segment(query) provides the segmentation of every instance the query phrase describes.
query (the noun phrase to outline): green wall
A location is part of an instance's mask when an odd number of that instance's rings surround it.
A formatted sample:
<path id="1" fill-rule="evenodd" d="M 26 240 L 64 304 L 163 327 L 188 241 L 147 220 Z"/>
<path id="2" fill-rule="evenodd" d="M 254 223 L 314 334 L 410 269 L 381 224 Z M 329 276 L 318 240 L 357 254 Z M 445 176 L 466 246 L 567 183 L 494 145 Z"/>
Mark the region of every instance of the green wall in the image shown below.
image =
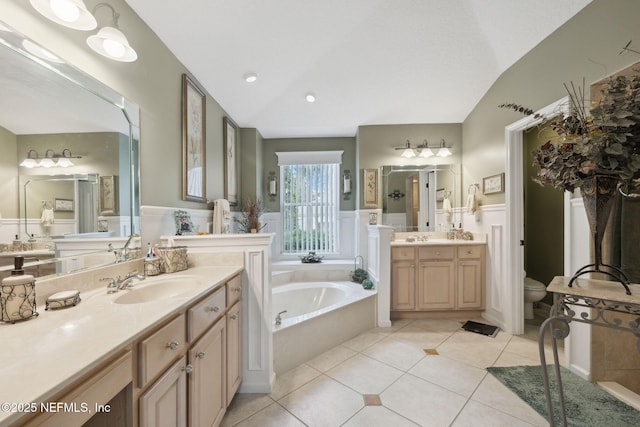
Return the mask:
<path id="1" fill-rule="evenodd" d="M 345 170 L 351 170 L 353 186 L 352 193 L 346 201 L 344 195 L 340 202 L 340 210 L 356 210 L 355 195 L 356 147 L 355 138 L 346 137 L 326 138 L 296 138 L 274 139 L 264 139 L 262 165 L 263 163 L 262 178 L 266 193 L 266 187 L 268 180 L 269 173 L 273 172 L 279 177 L 276 152 L 297 151 L 320 151 L 343 150 L 342 163 L 340 169 L 341 176 Z M 268 212 L 279 212 L 280 205 L 279 195 L 274 198 L 265 196 L 265 206 Z"/>
<path id="2" fill-rule="evenodd" d="M 0 205 L 0 216 L 4 218 L 18 218 L 18 169 L 17 138 L 15 134 L 0 126 L 0 193 L 2 196 L 2 202 Z"/>
<path id="3" fill-rule="evenodd" d="M 614 72 L 640 60 L 640 55 L 632 53 L 618 55 L 630 39 L 637 49 L 640 42 L 640 26 L 637 21 L 640 16 L 640 2 L 636 0 L 595 0 L 574 17 L 544 40 L 499 77 L 463 123 L 464 147 L 462 160 L 465 170 L 463 188 L 474 182 L 482 182 L 482 177 L 506 171 L 505 126 L 520 120 L 522 116 L 517 113 L 496 107 L 502 103 L 513 102 L 537 110 L 567 95 L 562 83 L 574 82 L 581 84 L 584 77 L 588 85 Z M 504 193 L 483 196 L 483 205 L 504 203 Z"/>

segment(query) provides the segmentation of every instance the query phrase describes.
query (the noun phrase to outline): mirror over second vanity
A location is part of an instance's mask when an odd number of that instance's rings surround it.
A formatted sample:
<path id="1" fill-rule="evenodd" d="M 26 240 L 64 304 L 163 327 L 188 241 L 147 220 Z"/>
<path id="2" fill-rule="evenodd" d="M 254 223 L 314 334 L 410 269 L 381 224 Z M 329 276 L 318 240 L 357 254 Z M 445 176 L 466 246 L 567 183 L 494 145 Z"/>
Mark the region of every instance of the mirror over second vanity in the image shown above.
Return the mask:
<path id="1" fill-rule="evenodd" d="M 95 79 L 57 57 L 0 21 L 0 163 L 0 187 L 4 196 L 0 209 L 0 275 L 7 275 L 15 255 L 23 255 L 30 271 L 39 276 L 113 263 L 118 260 L 116 254 L 108 251 L 110 242 L 114 248 L 122 247 L 131 235 L 139 232 L 139 107 Z"/>
<path id="2" fill-rule="evenodd" d="M 462 189 L 461 164 L 440 164 L 438 165 L 394 166 L 390 165 L 382 166 L 383 217 L 382 224 L 391 226 L 397 231 L 442 231 L 447 230 L 453 225 L 457 226 L 461 221 L 461 214 L 459 209 L 462 205 Z"/>

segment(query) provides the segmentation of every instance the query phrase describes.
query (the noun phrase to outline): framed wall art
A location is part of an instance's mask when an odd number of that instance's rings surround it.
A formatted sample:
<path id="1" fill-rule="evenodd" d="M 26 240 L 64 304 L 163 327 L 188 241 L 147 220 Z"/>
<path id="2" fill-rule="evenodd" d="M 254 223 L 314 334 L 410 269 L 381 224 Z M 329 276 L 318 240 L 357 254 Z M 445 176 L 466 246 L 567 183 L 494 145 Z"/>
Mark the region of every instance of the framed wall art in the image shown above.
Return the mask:
<path id="1" fill-rule="evenodd" d="M 445 197 L 445 189 L 443 188 L 441 189 L 437 189 L 436 192 L 436 200 L 437 202 L 441 202 L 444 201 Z"/>
<path id="2" fill-rule="evenodd" d="M 182 200 L 206 202 L 206 172 L 205 161 L 206 127 L 205 119 L 206 103 L 206 97 L 204 93 L 187 75 L 183 73 L 182 78 L 182 158 L 183 162 L 182 185 Z"/>
<path id="3" fill-rule="evenodd" d="M 363 180 L 364 208 L 378 208 L 378 169 L 364 169 Z"/>
<path id="4" fill-rule="evenodd" d="M 227 199 L 231 206 L 238 206 L 238 182 L 239 182 L 237 157 L 238 149 L 237 137 L 238 133 L 238 126 L 230 119 L 224 116 L 223 121 L 224 163 L 224 198 Z"/>
<path id="5" fill-rule="evenodd" d="M 69 199 L 63 199 L 55 198 L 54 201 L 54 211 L 65 212 L 72 212 L 74 209 L 74 205 L 73 200 Z"/>
<path id="6" fill-rule="evenodd" d="M 100 205 L 100 215 L 104 216 L 109 215 L 118 215 L 117 182 L 117 176 L 100 176 L 99 183 Z"/>
<path id="7" fill-rule="evenodd" d="M 486 177 L 483 178 L 483 194 L 490 194 L 503 193 L 505 190 L 505 173 L 498 174 Z"/>

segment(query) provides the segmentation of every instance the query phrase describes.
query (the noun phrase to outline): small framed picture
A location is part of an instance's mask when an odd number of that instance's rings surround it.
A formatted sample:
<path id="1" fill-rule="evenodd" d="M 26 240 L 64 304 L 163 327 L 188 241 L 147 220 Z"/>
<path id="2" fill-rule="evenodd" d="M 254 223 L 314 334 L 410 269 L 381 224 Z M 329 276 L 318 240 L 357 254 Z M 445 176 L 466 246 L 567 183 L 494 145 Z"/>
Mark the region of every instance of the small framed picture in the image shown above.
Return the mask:
<path id="1" fill-rule="evenodd" d="M 378 169 L 364 169 L 364 178 L 363 182 L 364 192 L 364 208 L 378 208 Z"/>
<path id="2" fill-rule="evenodd" d="M 436 192 L 436 200 L 437 202 L 441 202 L 444 201 L 445 195 L 445 189 L 443 188 L 441 189 L 437 189 Z"/>
<path id="3" fill-rule="evenodd" d="M 60 199 L 56 198 L 54 201 L 54 209 L 55 211 L 64 212 L 72 212 L 74 209 L 74 205 L 73 200 L 69 199 Z"/>
<path id="4" fill-rule="evenodd" d="M 503 193 L 505 190 L 504 185 L 505 187 L 505 173 L 498 174 L 486 177 L 483 178 L 483 194 L 488 194 Z"/>
<path id="5" fill-rule="evenodd" d="M 99 182 L 100 196 L 100 215 L 104 216 L 111 215 L 118 215 L 118 204 L 117 191 L 118 185 L 116 176 L 100 176 Z"/>
<path id="6" fill-rule="evenodd" d="M 377 213 L 376 212 L 372 212 L 370 213 L 369 214 L 369 225 L 377 225 L 378 217 Z"/>
<path id="7" fill-rule="evenodd" d="M 176 235 L 189 235 L 194 233 L 194 228 L 189 213 L 183 210 L 174 211 L 174 217 L 176 228 Z"/>
<path id="8" fill-rule="evenodd" d="M 224 198 L 228 200 L 231 206 L 238 206 L 238 184 L 240 178 L 238 172 L 238 144 L 237 140 L 238 134 L 238 126 L 230 119 L 224 116 L 223 120 L 224 172 Z"/>

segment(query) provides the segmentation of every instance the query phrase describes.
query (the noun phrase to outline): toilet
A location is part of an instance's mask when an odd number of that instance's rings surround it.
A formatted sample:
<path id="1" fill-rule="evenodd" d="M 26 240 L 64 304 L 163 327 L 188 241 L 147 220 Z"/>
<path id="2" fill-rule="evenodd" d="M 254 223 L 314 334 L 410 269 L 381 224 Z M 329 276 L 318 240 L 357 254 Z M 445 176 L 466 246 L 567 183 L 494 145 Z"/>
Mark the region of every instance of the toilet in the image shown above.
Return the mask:
<path id="1" fill-rule="evenodd" d="M 545 297 L 546 293 L 546 289 L 545 285 L 541 282 L 525 276 L 523 281 L 524 289 L 524 319 L 534 319 L 533 303 L 541 300 Z"/>

